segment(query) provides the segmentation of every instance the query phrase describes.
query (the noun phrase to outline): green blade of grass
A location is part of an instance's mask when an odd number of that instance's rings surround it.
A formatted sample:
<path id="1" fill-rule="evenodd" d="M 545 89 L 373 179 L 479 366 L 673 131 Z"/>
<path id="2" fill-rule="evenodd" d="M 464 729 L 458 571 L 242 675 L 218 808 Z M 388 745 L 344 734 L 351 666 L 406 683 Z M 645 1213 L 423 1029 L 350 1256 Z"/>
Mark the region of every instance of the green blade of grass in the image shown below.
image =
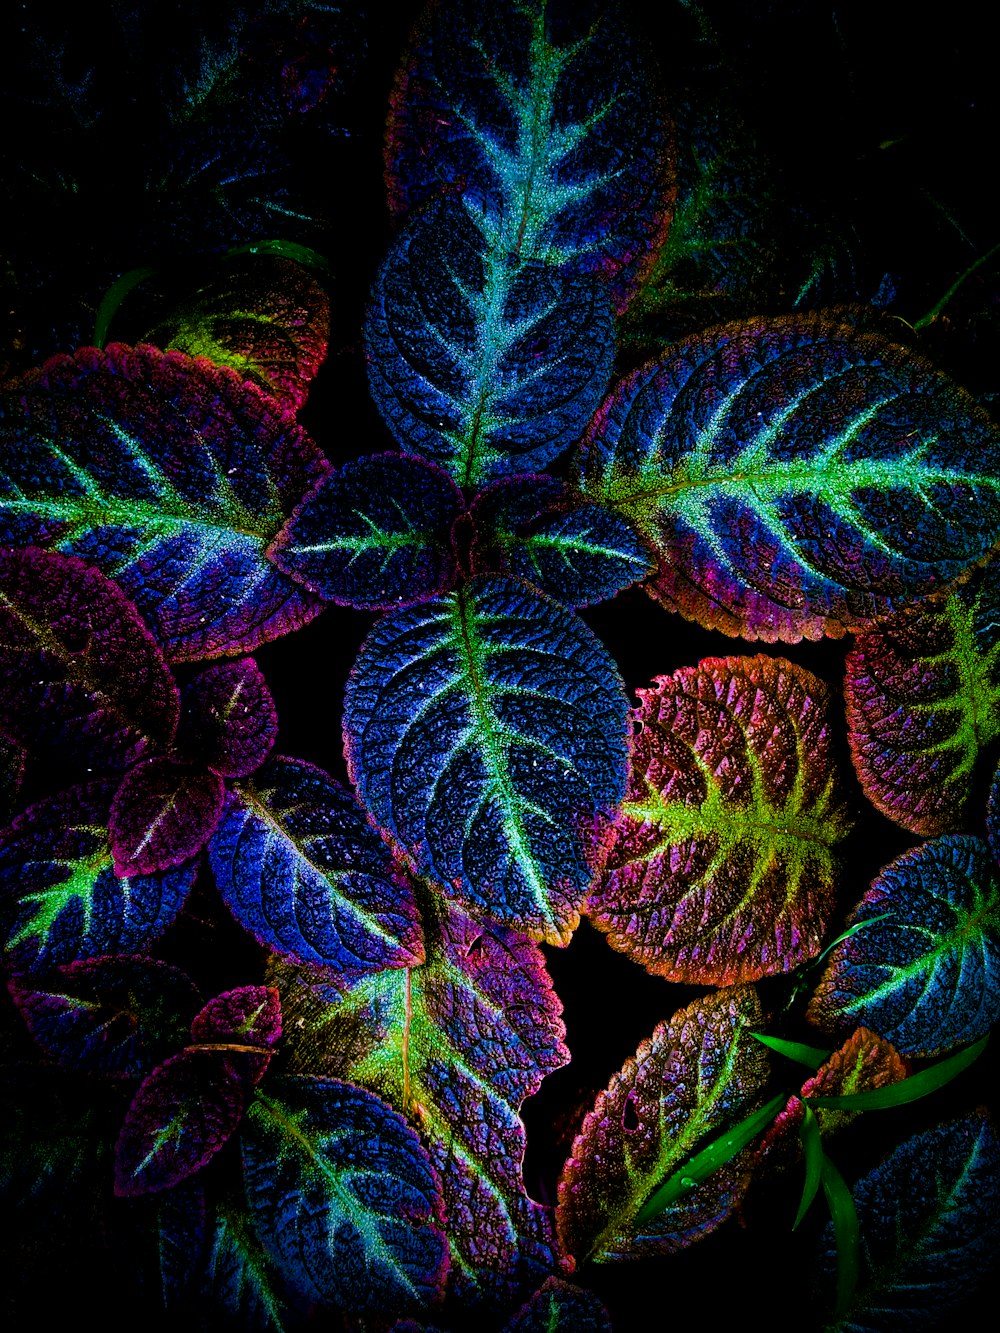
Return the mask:
<path id="1" fill-rule="evenodd" d="M 812 1106 L 858 1111 L 889 1108 L 906 1104 L 919 1099 L 944 1086 L 975 1061 L 984 1050 L 989 1040 L 988 1034 L 972 1046 L 925 1069 L 910 1077 L 884 1087 L 840 1096 L 817 1096 L 802 1099 Z"/>
<path id="2" fill-rule="evenodd" d="M 837 1254 L 837 1290 L 834 1317 L 839 1320 L 847 1313 L 857 1284 L 859 1265 L 859 1230 L 856 1209 L 851 1192 L 839 1171 L 830 1159 L 823 1154 L 821 1180 L 833 1223 Z"/>
<path id="3" fill-rule="evenodd" d="M 155 268 L 139 267 L 130 270 L 121 275 L 109 288 L 102 299 L 95 315 L 94 344 L 97 348 L 104 348 L 111 321 L 124 299 L 132 289 L 156 272 Z"/>
<path id="4" fill-rule="evenodd" d="M 797 1229 L 816 1196 L 821 1183 L 825 1155 L 822 1146 L 818 1121 L 811 1109 L 806 1105 L 804 1118 L 800 1133 L 800 1137 L 805 1159 L 805 1179 L 802 1196 L 792 1230 Z"/>
<path id="5" fill-rule="evenodd" d="M 886 912 L 875 916 L 858 921 L 839 935 L 828 945 L 823 950 L 810 965 L 810 969 L 815 969 L 834 948 L 854 935 L 875 924 L 892 916 L 892 912 Z"/>
<path id="6" fill-rule="evenodd" d="M 833 1054 L 830 1050 L 790 1041 L 765 1034 L 753 1033 L 754 1038 L 776 1052 L 814 1071 L 818 1069 Z"/>

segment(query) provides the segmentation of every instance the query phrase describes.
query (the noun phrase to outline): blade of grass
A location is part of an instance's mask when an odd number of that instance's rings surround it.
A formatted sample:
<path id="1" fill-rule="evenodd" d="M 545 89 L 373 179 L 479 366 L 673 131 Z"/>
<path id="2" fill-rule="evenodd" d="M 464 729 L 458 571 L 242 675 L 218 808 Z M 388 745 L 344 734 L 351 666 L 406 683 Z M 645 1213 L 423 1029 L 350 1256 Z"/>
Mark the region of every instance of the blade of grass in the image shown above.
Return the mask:
<path id="1" fill-rule="evenodd" d="M 859 1230 L 856 1209 L 851 1192 L 839 1171 L 830 1159 L 823 1154 L 821 1180 L 833 1223 L 837 1254 L 837 1290 L 834 1317 L 838 1320 L 846 1315 L 857 1284 L 859 1265 Z"/>
<path id="2" fill-rule="evenodd" d="M 776 1052 L 814 1071 L 818 1069 L 831 1055 L 832 1051 L 759 1033 L 752 1033 L 754 1038 Z"/>
<path id="3" fill-rule="evenodd" d="M 104 348 L 111 321 L 125 298 L 131 290 L 156 272 L 154 268 L 140 267 L 129 270 L 121 275 L 110 287 L 102 298 L 95 317 L 94 344 L 97 348 Z"/>
<path id="4" fill-rule="evenodd" d="M 802 1145 L 805 1159 L 805 1179 L 802 1196 L 792 1230 L 797 1229 L 816 1196 L 821 1183 L 825 1155 L 822 1146 L 818 1121 L 811 1109 L 806 1105 L 804 1118 L 800 1133 L 800 1141 Z"/>
<path id="5" fill-rule="evenodd" d="M 975 1061 L 984 1050 L 989 1040 L 988 1034 L 972 1046 L 925 1069 L 910 1077 L 884 1087 L 840 1096 L 820 1096 L 804 1098 L 811 1106 L 860 1111 L 888 1108 L 903 1105 L 921 1098 L 944 1086 Z"/>

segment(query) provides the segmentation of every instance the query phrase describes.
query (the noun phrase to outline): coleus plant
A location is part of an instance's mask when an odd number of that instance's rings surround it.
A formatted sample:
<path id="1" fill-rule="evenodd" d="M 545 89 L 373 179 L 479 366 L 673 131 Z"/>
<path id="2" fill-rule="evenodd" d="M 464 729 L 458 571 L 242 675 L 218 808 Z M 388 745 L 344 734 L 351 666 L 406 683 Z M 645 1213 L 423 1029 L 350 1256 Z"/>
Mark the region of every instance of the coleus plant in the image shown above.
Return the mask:
<path id="1" fill-rule="evenodd" d="M 667 1263 L 802 1170 L 801 1223 L 822 1190 L 832 1218 L 817 1247 L 817 1324 L 890 1329 L 919 1312 L 931 1327 L 970 1294 L 996 1254 L 1000 1151 L 989 1114 L 973 1106 L 898 1138 L 887 1158 L 848 1185 L 826 1144 L 852 1117 L 933 1094 L 977 1057 L 1000 1010 L 997 798 L 984 810 L 974 775 L 998 733 L 993 551 L 1000 537 L 1000 433 L 986 410 L 865 305 L 768 310 L 776 296 L 718 257 L 745 236 L 708 183 L 733 180 L 742 134 L 711 136 L 693 98 L 666 98 L 646 45 L 615 6 L 438 0 L 415 27 L 391 97 L 384 167 L 395 232 L 374 278 L 363 330 L 370 394 L 385 426 L 374 447 L 323 451 L 299 419 L 326 348 L 328 309 L 315 254 L 292 241 L 239 235 L 196 288 L 155 307 L 132 343 L 104 339 L 151 274 L 128 274 L 99 309 L 96 342 L 7 379 L 0 402 L 0 718 L 6 829 L 0 837 L 0 926 L 11 995 L 3 1183 L 28 1224 L 22 1259 L 61 1195 L 67 1231 L 98 1221 L 107 1254 L 131 1253 L 155 1285 L 135 1294 L 170 1321 L 257 1328 L 607 1330 L 599 1271 L 624 1259 Z M 561 1166 L 545 1200 L 526 1184 L 524 1106 L 571 1057 L 552 973 L 587 929 L 607 935 L 594 966 L 646 969 L 662 1015 L 621 1068 L 566 1119 Z M 369 618 L 330 728 L 343 730 L 345 781 L 285 748 L 267 667 L 277 649 L 355 611 Z M 734 638 L 628 694 L 619 664 L 581 612 L 640 586 L 665 629 L 684 619 Z M 842 856 L 865 799 L 922 841 L 883 865 L 859 904 Z M 807 642 L 850 635 L 845 682 L 821 678 Z M 224 46 L 238 72 L 261 36 Z M 631 371 L 616 358 L 617 340 L 649 357 Z M 670 325 L 719 306 L 686 337 Z M 805 1021 L 834 1046 L 802 1042 Z"/>

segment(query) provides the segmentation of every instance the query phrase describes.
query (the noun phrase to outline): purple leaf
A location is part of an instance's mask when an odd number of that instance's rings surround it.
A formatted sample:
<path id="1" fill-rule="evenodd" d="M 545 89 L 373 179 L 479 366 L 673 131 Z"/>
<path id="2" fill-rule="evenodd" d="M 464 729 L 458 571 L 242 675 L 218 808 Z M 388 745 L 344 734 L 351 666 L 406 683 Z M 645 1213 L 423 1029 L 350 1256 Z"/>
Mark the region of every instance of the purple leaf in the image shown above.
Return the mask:
<path id="1" fill-rule="evenodd" d="M 114 797 L 109 814 L 109 832 L 116 873 L 123 878 L 154 873 L 179 865 L 196 855 L 219 826 L 226 792 L 223 780 L 216 774 L 181 766 L 164 757 L 155 757 L 141 762 L 127 773 Z"/>
<path id="2" fill-rule="evenodd" d="M 555 1277 L 550 1277 L 543 1285 L 513 1317 L 505 1327 L 502 1333 L 612 1333 L 612 1326 L 606 1310 L 594 1294 Z"/>
<path id="3" fill-rule="evenodd" d="M 271 986 L 244 986 L 221 994 L 209 1001 L 195 1017 L 191 1026 L 191 1038 L 196 1043 L 233 1041 L 266 1047 L 274 1046 L 281 1036 L 281 1015 L 278 991 Z"/>
<path id="4" fill-rule="evenodd" d="M 183 709 L 178 738 L 178 749 L 189 759 L 224 777 L 246 777 L 262 764 L 272 748 L 278 729 L 278 720 L 273 700 L 263 675 L 251 657 L 215 665 L 200 673 L 182 692 Z"/>
<path id="5" fill-rule="evenodd" d="M 24 550 L 0 550 L 0 721 L 9 735 L 29 748 L 58 749 L 60 756 L 98 766 L 125 767 L 153 744 L 169 744 L 175 733 L 179 712 L 179 692 L 163 655 L 133 604 L 118 586 L 80 560 L 31 548 Z"/>

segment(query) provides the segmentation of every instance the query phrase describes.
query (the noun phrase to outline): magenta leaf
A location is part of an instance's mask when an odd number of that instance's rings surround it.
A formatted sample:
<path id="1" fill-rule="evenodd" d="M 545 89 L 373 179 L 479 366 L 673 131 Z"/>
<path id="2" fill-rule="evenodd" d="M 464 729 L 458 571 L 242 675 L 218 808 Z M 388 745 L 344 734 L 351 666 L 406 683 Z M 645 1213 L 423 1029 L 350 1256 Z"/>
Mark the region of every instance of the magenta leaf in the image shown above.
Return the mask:
<path id="1" fill-rule="evenodd" d="M 243 1117 L 245 1097 L 243 1063 L 236 1054 L 190 1046 L 159 1065 L 141 1084 L 126 1115 L 115 1149 L 115 1195 L 132 1196 L 169 1189 L 201 1169 L 233 1134 Z"/>
<path id="2" fill-rule="evenodd" d="M 387 453 L 360 458 L 331 473 L 298 507 L 268 553 L 278 567 L 325 599 L 363 609 L 392 609 L 421 601 L 448 589 L 457 573 L 450 540 L 452 526 L 463 508 L 462 495 L 447 473 L 436 465 L 411 455 Z"/>
<path id="3" fill-rule="evenodd" d="M 659 566 L 647 588 L 659 601 L 706 626 L 752 638 L 792 642 L 862 627 L 957 578 L 986 555 L 1000 537 L 1000 431 L 971 397 L 911 351 L 833 317 L 798 315 L 720 327 L 682 342 L 620 384 L 601 407 L 582 446 L 581 469 L 585 494 L 629 519 L 657 553 Z"/>
<path id="4" fill-rule="evenodd" d="M 589 1256 L 598 1262 L 676 1252 L 717 1228 L 736 1206 L 750 1177 L 750 1149 L 743 1151 L 649 1221 L 639 1224 L 636 1218 L 646 1200 L 717 1132 L 745 1117 L 758 1103 L 769 1069 L 763 1046 L 750 1035 L 763 1019 L 754 988 L 747 986 L 717 992 L 678 1011 L 668 1023 L 661 1023 L 600 1095 L 576 1138 L 560 1179 L 557 1219 L 562 1244 L 581 1262 Z"/>
<path id="5" fill-rule="evenodd" d="M 673 980 L 723 985 L 787 971 L 817 954 L 835 905 L 836 844 L 851 827 L 832 756 L 828 689 L 808 671 L 784 659 L 735 657 L 703 660 L 697 668 L 683 668 L 639 693 L 629 789 L 616 822 L 616 834 L 589 900 L 589 914 L 611 943 L 651 971 Z"/>
<path id="6" fill-rule="evenodd" d="M 217 664 L 200 673 L 182 692 L 183 710 L 178 737 L 178 749 L 189 759 L 224 777 L 245 777 L 261 765 L 269 754 L 277 734 L 278 720 L 273 700 L 263 675 L 251 657 L 237 661 Z"/>
<path id="7" fill-rule="evenodd" d="M 442 1296 L 449 1252 L 443 1232 L 440 1179 L 414 1130 L 392 1109 L 367 1090 L 330 1078 L 299 1077 L 277 1080 L 251 1102 L 242 1136 L 246 1194 L 256 1230 L 269 1254 L 293 1287 L 313 1301 L 361 1314 L 390 1315 L 424 1311 Z"/>
<path id="8" fill-rule="evenodd" d="M 196 1015 L 191 1025 L 191 1038 L 195 1043 L 218 1042 L 241 1042 L 266 1048 L 274 1046 L 281 1037 L 281 1015 L 278 991 L 274 987 L 251 985 L 237 988 L 214 997 Z"/>
<path id="9" fill-rule="evenodd" d="M 177 866 L 189 860 L 206 845 L 222 817 L 225 789 L 223 781 L 217 774 L 179 765 L 164 757 L 155 757 L 140 762 L 127 773 L 113 799 L 109 815 L 109 832 L 116 873 L 122 878 L 151 874 Z"/>
<path id="10" fill-rule="evenodd" d="M 370 972 L 419 964 L 423 956 L 418 916 L 411 883 L 353 795 L 318 768 L 300 761 L 276 758 L 229 794 L 222 821 L 208 848 L 219 891 L 236 920 L 267 947 L 295 961 L 321 965 L 329 978 L 347 984 Z"/>
<path id="11" fill-rule="evenodd" d="M 145 949 L 176 917 L 192 885 L 195 867 L 188 865 L 157 875 L 140 875 L 122 879 L 114 871 L 107 823 L 115 782 L 96 782 L 69 790 L 30 807 L 0 837 L 0 939 L 11 963 L 16 970 L 33 970 L 111 954 L 131 954 Z"/>
<path id="12" fill-rule="evenodd" d="M 265 559 L 264 552 L 304 494 L 327 469 L 320 452 L 287 411 L 229 370 L 182 354 L 113 344 L 102 352 L 93 348 L 53 359 L 2 391 L 4 465 L 0 472 L 0 541 L 19 546 L 36 544 L 78 556 L 104 570 L 131 597 L 171 661 L 247 651 L 306 622 L 323 605 Z"/>
<path id="13" fill-rule="evenodd" d="M 118 586 L 80 560 L 31 548 L 24 550 L 0 550 L 0 723 L 8 735 L 30 749 L 58 750 L 60 756 L 96 766 L 124 767 L 153 745 L 170 743 L 176 729 L 180 709 L 177 686 L 162 654 L 134 605 Z"/>

